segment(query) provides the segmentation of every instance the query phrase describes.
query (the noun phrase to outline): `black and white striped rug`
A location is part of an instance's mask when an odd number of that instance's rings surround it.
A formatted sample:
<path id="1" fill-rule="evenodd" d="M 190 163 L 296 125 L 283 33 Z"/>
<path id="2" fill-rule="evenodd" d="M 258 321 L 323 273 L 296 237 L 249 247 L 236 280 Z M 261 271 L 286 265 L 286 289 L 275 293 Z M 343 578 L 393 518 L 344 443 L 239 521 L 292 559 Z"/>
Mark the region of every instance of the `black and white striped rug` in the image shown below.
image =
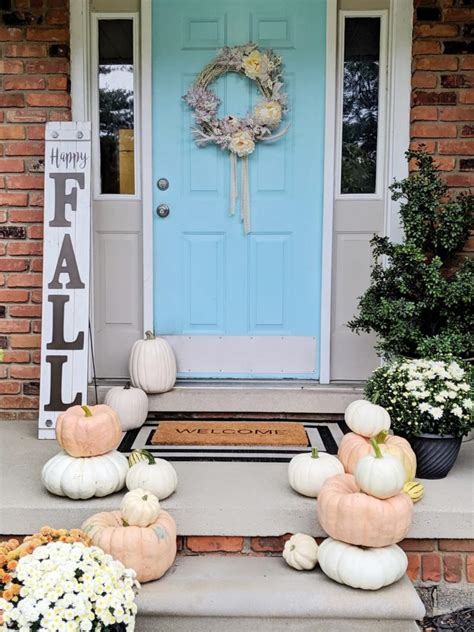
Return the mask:
<path id="1" fill-rule="evenodd" d="M 331 454 L 336 454 L 340 443 L 343 437 L 349 430 L 344 421 L 320 421 L 300 420 L 303 424 L 308 437 L 308 448 L 289 447 L 239 446 L 176 446 L 170 445 L 162 446 L 152 445 L 151 439 L 159 423 L 157 419 L 149 418 L 141 428 L 129 431 L 124 436 L 118 450 L 128 455 L 135 449 L 146 449 L 155 457 L 175 461 L 227 461 L 234 462 L 238 461 L 247 462 L 287 462 L 294 456 L 315 446 L 319 451 Z M 246 421 L 260 421 L 262 420 L 246 419 Z"/>

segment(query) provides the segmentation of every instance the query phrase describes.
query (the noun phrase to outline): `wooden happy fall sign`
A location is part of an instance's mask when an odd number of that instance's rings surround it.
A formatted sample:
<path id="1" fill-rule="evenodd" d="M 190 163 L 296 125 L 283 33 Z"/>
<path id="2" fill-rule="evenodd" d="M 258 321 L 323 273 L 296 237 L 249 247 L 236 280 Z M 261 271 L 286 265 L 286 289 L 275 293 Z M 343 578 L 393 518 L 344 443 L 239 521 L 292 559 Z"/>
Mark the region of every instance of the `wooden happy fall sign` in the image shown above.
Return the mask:
<path id="1" fill-rule="evenodd" d="M 90 212 L 91 128 L 90 123 L 67 122 L 53 122 L 46 125 L 44 227 L 41 370 L 39 426 L 39 438 L 53 438 L 57 415 L 72 405 L 85 403 L 87 399 L 88 366 L 89 279 L 90 257 Z"/>

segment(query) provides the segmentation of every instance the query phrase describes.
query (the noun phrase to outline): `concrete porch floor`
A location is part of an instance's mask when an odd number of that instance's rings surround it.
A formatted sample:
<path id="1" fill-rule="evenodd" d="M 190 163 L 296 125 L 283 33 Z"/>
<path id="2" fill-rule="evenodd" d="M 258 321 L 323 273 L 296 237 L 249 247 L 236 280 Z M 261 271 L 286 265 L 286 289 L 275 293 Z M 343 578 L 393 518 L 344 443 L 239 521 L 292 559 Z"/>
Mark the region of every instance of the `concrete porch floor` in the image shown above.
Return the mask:
<path id="1" fill-rule="evenodd" d="M 179 478 L 178 489 L 172 496 L 162 502 L 162 506 L 175 517 L 180 535 L 214 535 L 269 536 L 302 531 L 317 536 L 325 535 L 317 520 L 315 500 L 295 494 L 288 485 L 286 463 L 174 462 Z M 103 498 L 76 501 L 51 495 L 42 486 L 40 476 L 42 467 L 49 458 L 59 451 L 56 441 L 36 439 L 37 428 L 35 422 L 18 421 L 14 422 L 0 422 L 0 534 L 24 534 L 35 531 L 43 525 L 62 526 L 66 528 L 77 527 L 92 513 L 118 509 L 123 492 Z M 472 538 L 474 531 L 474 479 L 472 473 L 474 458 L 474 440 L 463 444 L 456 464 L 446 479 L 438 480 L 425 480 L 425 498 L 415 505 L 414 518 L 408 538 Z"/>

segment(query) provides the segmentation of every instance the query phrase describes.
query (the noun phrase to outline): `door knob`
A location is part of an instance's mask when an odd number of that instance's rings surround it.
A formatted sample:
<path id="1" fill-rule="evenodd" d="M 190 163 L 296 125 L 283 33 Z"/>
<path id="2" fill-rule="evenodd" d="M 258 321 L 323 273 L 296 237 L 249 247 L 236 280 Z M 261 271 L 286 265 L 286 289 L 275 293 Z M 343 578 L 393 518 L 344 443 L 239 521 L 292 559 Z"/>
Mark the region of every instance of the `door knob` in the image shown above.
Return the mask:
<path id="1" fill-rule="evenodd" d="M 170 211 L 170 209 L 168 205 L 163 203 L 158 205 L 157 209 L 157 213 L 160 218 L 165 218 L 169 215 Z"/>

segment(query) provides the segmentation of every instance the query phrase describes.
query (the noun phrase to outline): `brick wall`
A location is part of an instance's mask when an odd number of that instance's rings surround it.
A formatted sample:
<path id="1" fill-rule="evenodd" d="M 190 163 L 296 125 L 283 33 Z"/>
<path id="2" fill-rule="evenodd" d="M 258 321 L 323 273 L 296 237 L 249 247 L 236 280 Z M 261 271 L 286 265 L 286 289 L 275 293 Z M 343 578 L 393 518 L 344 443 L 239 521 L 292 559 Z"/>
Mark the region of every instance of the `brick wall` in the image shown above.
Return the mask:
<path id="1" fill-rule="evenodd" d="M 44 122 L 70 119 L 69 72 L 69 25 L 68 0 L 0 0 L 0 73 L 2 77 L 0 91 L 0 351 L 3 350 L 3 360 L 0 364 L 0 419 L 37 418 L 40 338 L 42 247 Z"/>
<path id="2" fill-rule="evenodd" d="M 428 151 L 435 156 L 440 167 L 445 173 L 446 182 L 450 187 L 464 189 L 474 186 L 474 0 L 415 0 L 415 8 L 413 38 L 413 56 L 411 128 L 412 147 L 424 142 Z"/>
<path id="3" fill-rule="evenodd" d="M 39 366 L 41 288 L 43 128 L 46 120 L 66 120 L 70 119 L 68 0 L 0 0 L 0 73 L 3 77 L 0 93 L 0 348 L 4 353 L 0 368 L 0 419 L 36 418 Z M 413 45 L 412 106 L 411 138 L 413 147 L 423 142 L 436 157 L 450 187 L 460 190 L 474 186 L 474 27 L 474 0 L 415 0 Z M 469 247 L 474 252 L 474 239 Z"/>

